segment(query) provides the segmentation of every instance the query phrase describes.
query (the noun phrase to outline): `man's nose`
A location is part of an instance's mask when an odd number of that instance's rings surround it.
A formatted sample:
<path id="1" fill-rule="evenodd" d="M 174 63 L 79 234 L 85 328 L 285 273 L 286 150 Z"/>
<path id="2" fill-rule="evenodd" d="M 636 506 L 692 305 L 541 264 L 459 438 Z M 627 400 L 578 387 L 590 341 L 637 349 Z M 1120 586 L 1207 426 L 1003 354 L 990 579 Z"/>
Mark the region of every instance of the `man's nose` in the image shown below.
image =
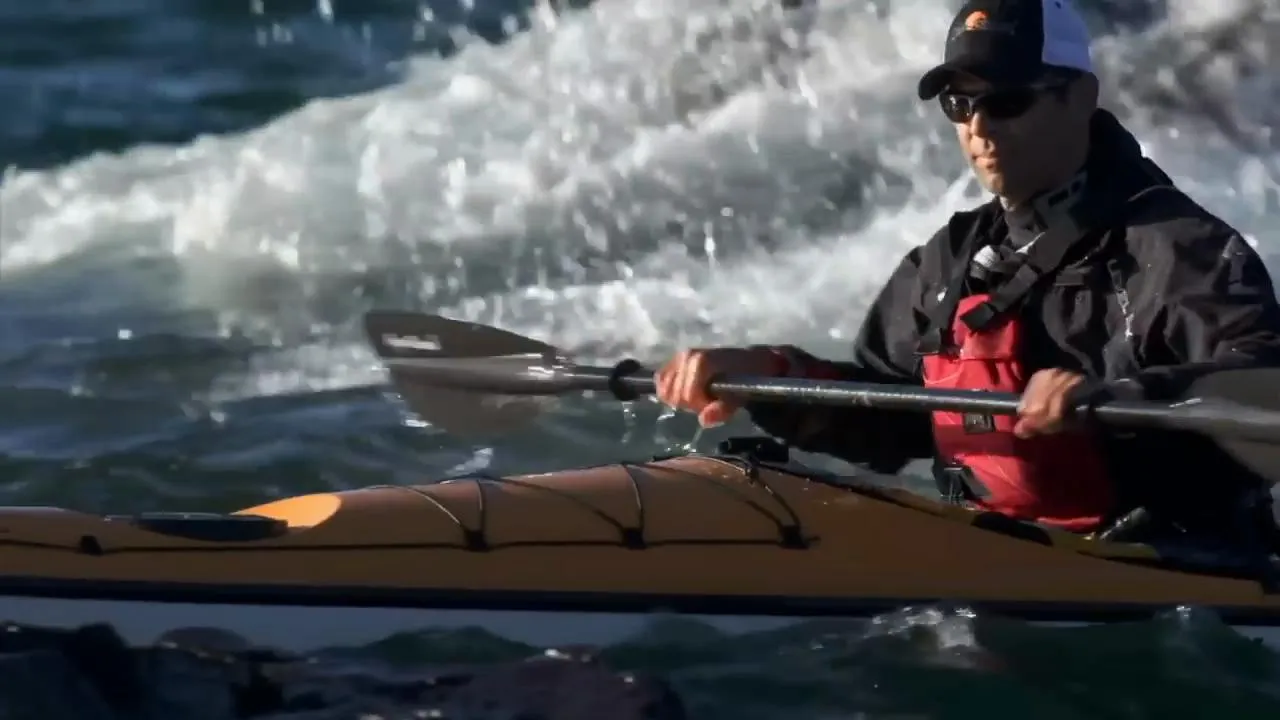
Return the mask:
<path id="1" fill-rule="evenodd" d="M 980 103 L 973 111 L 968 123 L 970 134 L 980 137 L 990 137 L 995 123 L 990 118 L 986 109 Z"/>

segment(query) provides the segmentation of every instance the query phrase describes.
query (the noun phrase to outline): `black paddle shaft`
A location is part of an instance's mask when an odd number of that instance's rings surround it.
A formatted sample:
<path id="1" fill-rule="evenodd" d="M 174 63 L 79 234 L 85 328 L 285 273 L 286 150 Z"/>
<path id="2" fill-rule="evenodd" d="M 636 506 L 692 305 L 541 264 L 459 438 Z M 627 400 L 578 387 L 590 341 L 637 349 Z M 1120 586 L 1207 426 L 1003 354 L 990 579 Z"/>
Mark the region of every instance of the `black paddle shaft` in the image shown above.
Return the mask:
<path id="1" fill-rule="evenodd" d="M 481 424 L 484 416 L 497 417 L 489 404 L 466 408 L 453 403 L 486 395 L 519 396 L 546 396 L 593 390 L 607 391 L 622 401 L 656 392 L 652 371 L 629 359 L 610 367 L 578 366 L 560 351 L 543 342 L 494 327 L 440 317 L 400 311 L 375 311 L 366 316 L 366 331 L 373 347 L 401 388 L 410 388 L 425 399 L 428 394 L 461 393 L 448 403 L 438 402 L 438 414 L 447 417 L 465 413 Z M 1276 392 L 1279 369 L 1259 368 L 1212 373 L 1193 384 L 1190 398 L 1168 403 L 1110 400 L 1087 409 L 1089 418 L 1111 426 L 1189 431 L 1210 435 L 1222 442 L 1262 443 L 1248 450 L 1265 456 L 1264 461 L 1280 476 L 1280 393 Z M 791 378 L 730 377 L 713 380 L 708 388 L 711 394 L 753 401 L 914 411 L 943 411 L 1008 415 L 1017 414 L 1020 399 L 1016 394 L 982 391 L 944 390 L 912 386 Z"/>
<path id="2" fill-rule="evenodd" d="M 581 366 L 550 354 L 524 353 L 502 356 L 460 358 L 384 357 L 384 361 L 394 373 L 409 375 L 437 387 L 473 392 L 531 396 L 557 395 L 585 391 L 606 391 L 624 402 L 657 392 L 653 372 L 634 360 L 625 360 L 612 367 Z M 974 390 L 945 390 L 910 386 L 796 378 L 730 377 L 712 380 L 707 389 L 711 394 L 749 401 L 913 411 L 943 411 L 1005 415 L 1016 415 L 1021 398 L 1016 394 Z M 1274 442 L 1278 433 L 1275 413 L 1217 398 L 1164 403 L 1110 400 L 1086 410 L 1090 418 L 1111 426 L 1152 428 L 1224 434 L 1243 440 Z"/>
<path id="3" fill-rule="evenodd" d="M 768 402 L 915 411 L 943 411 L 1005 415 L 1017 415 L 1021 398 L 1016 394 L 984 391 L 946 390 L 907 386 L 794 378 L 727 377 L 712 380 L 707 389 L 714 395 Z M 1190 400 L 1169 404 L 1112 400 L 1089 409 L 1090 416 L 1108 425 L 1183 430 L 1227 432 L 1242 439 L 1274 440 L 1277 433 L 1275 413 L 1214 399 L 1210 400 Z M 657 392 L 653 373 L 632 360 L 624 360 L 612 368 L 569 366 L 556 373 L 564 383 L 586 390 L 606 390 L 622 401 Z"/>
<path id="4" fill-rule="evenodd" d="M 656 392 L 653 373 L 631 359 L 610 367 L 579 366 L 552 345 L 490 326 L 402 311 L 373 311 L 365 317 L 365 329 L 371 343 L 406 403 L 426 422 L 457 433 L 499 432 L 529 424 L 546 405 L 537 398 L 597 389 L 625 401 Z M 1188 431 L 1211 438 L 1230 456 L 1271 483 L 1280 482 L 1280 367 L 1213 371 L 1194 382 L 1184 400 L 1166 403 L 1109 400 L 1087 409 L 1088 418 L 1110 426 Z M 708 389 L 713 394 L 741 400 L 923 412 L 936 411 L 1009 415 L 1018 413 L 1019 397 L 1008 393 L 932 389 L 915 386 L 784 378 L 727 377 L 713 380 Z"/>

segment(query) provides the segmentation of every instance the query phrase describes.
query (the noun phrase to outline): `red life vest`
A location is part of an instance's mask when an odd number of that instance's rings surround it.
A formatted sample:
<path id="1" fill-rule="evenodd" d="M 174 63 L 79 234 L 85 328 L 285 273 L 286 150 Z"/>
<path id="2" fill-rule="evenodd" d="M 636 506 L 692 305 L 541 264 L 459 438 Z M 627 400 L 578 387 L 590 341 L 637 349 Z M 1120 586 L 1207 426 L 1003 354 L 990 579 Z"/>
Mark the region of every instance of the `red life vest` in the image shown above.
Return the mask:
<path id="1" fill-rule="evenodd" d="M 1011 517 L 1077 532 L 1093 531 L 1114 513 L 1116 494 L 1100 444 L 1086 431 L 1069 431 L 1023 440 L 1011 434 L 1017 418 L 942 412 L 931 414 L 936 450 L 935 472 L 940 492 L 949 500 L 968 503 Z M 1109 219 L 1128 201 L 1117 204 L 1082 205 L 1041 234 L 1027 251 L 1019 268 L 989 294 L 963 295 L 978 236 L 991 227 L 986 221 L 969 228 L 967 238 L 955 238 L 962 215 L 953 216 L 951 231 L 959 252 L 954 260 L 944 258 L 941 273 L 944 287 L 918 344 L 924 385 L 934 388 L 1022 393 L 1030 374 L 1021 362 L 1022 329 L 1018 309 L 1023 298 L 1041 283 L 1057 278 L 1070 249 L 1082 238 L 1094 235 L 1092 228 L 1107 228 Z M 780 351 L 779 374 L 798 374 L 809 377 L 839 377 L 821 367 L 797 367 L 794 357 Z"/>
<path id="2" fill-rule="evenodd" d="M 978 506 L 1002 514 L 1078 532 L 1094 530 L 1113 508 L 1114 490 L 1107 473 L 1105 461 L 1092 437 L 1084 432 L 1066 432 L 1022 440 L 1011 433 L 1017 418 L 1006 416 L 977 416 L 951 412 L 934 412 L 932 418 L 939 462 L 966 477 L 965 499 Z M 1002 313 L 977 331 L 964 322 L 965 315 L 982 307 L 992 298 L 982 294 L 960 298 L 951 327 L 950 342 L 923 358 L 923 376 L 926 387 L 1021 393 L 1030 377 L 1019 358 L 1022 330 L 1017 313 Z"/>

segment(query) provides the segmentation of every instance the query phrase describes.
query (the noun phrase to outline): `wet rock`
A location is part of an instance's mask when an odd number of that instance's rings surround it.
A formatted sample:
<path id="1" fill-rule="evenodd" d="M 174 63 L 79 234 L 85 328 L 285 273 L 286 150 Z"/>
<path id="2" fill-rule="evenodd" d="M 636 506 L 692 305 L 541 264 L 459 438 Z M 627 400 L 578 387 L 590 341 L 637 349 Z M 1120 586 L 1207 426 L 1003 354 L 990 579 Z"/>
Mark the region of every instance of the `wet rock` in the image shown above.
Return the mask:
<path id="1" fill-rule="evenodd" d="M 137 651 L 141 674 L 147 684 L 147 693 L 140 714 L 145 719 L 182 718 L 192 720 L 223 720 L 236 717 L 236 691 L 250 672 L 249 668 L 232 660 L 215 659 L 209 656 L 169 647 L 157 647 Z"/>
<path id="2" fill-rule="evenodd" d="M 93 687 L 64 655 L 54 648 L 9 655 L 0 655 L 0 716 L 8 720 L 57 720 L 74 718 L 78 720 L 114 720 L 115 714 Z"/>
<path id="3" fill-rule="evenodd" d="M 179 647 L 206 653 L 232 656 L 246 653 L 254 649 L 247 640 L 229 631 L 211 627 L 188 627 L 167 631 L 156 640 L 158 646 Z"/>
<path id="4" fill-rule="evenodd" d="M 442 717 L 492 718 L 498 720 L 590 720 L 607 717 L 616 720 L 683 720 L 685 715 L 682 703 L 663 682 L 627 673 L 616 674 L 597 662 L 579 662 L 568 658 L 546 657 L 515 665 L 502 666 L 480 674 L 453 693 L 440 708 Z"/>
<path id="5" fill-rule="evenodd" d="M 129 648 L 109 626 L 90 626 L 68 631 L 3 625 L 0 629 L 0 719 L 9 720 L 226 720 L 249 718 L 272 720 L 348 720 L 352 718 L 474 720 L 685 720 L 682 701 L 659 679 L 616 672 L 597 661 L 589 651 L 554 652 L 522 662 L 410 672 L 289 656 L 254 646 L 239 637 L 204 627 L 167 635 L 153 647 Z"/>
<path id="6" fill-rule="evenodd" d="M 239 690 L 252 672 L 248 666 L 224 655 L 215 656 L 168 647 L 130 649 L 108 625 L 91 625 L 68 631 L 7 625 L 0 637 L 0 718 L 24 717 L 29 708 L 46 707 L 38 716 L 44 720 L 104 718 L 127 720 L 159 720 L 180 717 L 192 720 L 222 720 L 233 717 Z"/>
<path id="7" fill-rule="evenodd" d="M 297 667 L 284 669 L 294 677 L 281 683 L 287 690 L 281 708 L 286 714 L 270 716 L 274 719 L 305 720 L 335 720 L 354 717 L 381 718 L 437 718 L 441 720 L 669 720 L 685 720 L 682 701 L 662 682 L 653 678 L 615 672 L 586 655 L 551 654 L 521 662 L 479 667 L 445 669 L 428 674 L 381 673 L 317 667 L 299 673 Z"/>

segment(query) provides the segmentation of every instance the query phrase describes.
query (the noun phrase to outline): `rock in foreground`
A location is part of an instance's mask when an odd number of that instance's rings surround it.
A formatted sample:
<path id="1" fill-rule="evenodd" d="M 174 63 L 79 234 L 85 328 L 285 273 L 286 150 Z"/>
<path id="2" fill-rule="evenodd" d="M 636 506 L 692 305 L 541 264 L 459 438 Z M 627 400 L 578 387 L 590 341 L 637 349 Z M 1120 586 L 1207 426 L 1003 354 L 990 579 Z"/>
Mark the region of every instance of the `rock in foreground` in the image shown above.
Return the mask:
<path id="1" fill-rule="evenodd" d="M 69 631 L 6 625 L 0 626 L 0 717 L 9 720 L 225 720 L 249 718 L 268 720 L 421 720 L 601 720 L 685 720 L 682 703 L 662 680 L 613 671 L 591 659 L 554 653 L 520 662 L 404 674 L 336 667 L 256 648 L 230 634 L 204 630 L 173 634 L 153 647 L 130 648 L 106 625 L 92 625 Z"/>

